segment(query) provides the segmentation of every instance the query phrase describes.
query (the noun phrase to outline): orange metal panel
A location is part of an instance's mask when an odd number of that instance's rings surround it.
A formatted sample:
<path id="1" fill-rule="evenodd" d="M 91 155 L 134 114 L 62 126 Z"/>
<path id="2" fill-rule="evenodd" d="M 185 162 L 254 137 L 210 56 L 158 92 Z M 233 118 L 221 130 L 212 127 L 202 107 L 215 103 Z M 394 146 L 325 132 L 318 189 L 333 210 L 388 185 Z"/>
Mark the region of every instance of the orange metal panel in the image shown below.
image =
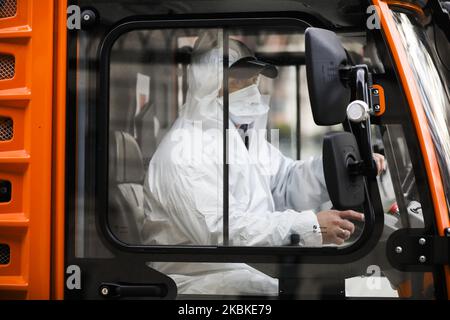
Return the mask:
<path id="1" fill-rule="evenodd" d="M 407 280 L 399 285 L 397 291 L 400 298 L 411 298 L 413 293 L 412 283 L 411 280 Z M 434 284 L 433 275 L 431 272 L 425 272 L 423 276 L 423 287 L 422 294 L 427 295 L 429 291 L 429 289 L 433 287 Z"/>
<path id="2" fill-rule="evenodd" d="M 12 185 L 12 193 L 10 202 L 0 204 L 0 220 L 3 216 L 3 214 L 18 213 L 24 212 L 24 204 L 23 206 L 24 198 L 24 192 L 26 192 L 23 187 L 25 177 L 23 173 L 11 173 L 12 169 L 17 169 L 11 166 L 16 166 L 16 163 L 10 164 L 0 164 L 0 168 L 3 168 L 0 172 L 0 176 L 2 179 L 10 181 Z M 23 166 L 21 167 L 24 169 L 27 167 Z"/>
<path id="3" fill-rule="evenodd" d="M 380 106 L 380 111 L 376 112 L 375 115 L 377 116 L 381 116 L 385 113 L 386 107 L 386 103 L 384 89 L 381 85 L 374 84 L 376 85 L 373 85 L 373 88 L 378 90 L 379 94 Z"/>
<path id="4" fill-rule="evenodd" d="M 11 30 L 15 29 L 19 29 L 25 26 L 27 27 L 31 27 L 30 25 L 32 10 L 31 4 L 32 0 L 17 0 L 17 6 L 16 15 L 12 17 L 0 19 L 0 29 Z"/>
<path id="5" fill-rule="evenodd" d="M 12 200 L 8 203 L 0 204 L 0 243 L 9 244 L 11 251 L 11 263 L 0 268 L 0 298 L 15 299 L 21 298 L 36 299 L 50 299 L 50 256 L 51 207 L 52 129 L 53 70 L 53 23 L 54 7 L 53 0 L 17 0 L 17 14 L 13 17 L 0 19 L 0 52 L 15 55 L 15 73 L 14 78 L 0 81 L 0 116 L 12 117 L 14 125 L 14 136 L 12 140 L 0 143 L 0 178 L 6 178 L 12 182 Z"/>
<path id="6" fill-rule="evenodd" d="M 423 10 L 419 5 L 408 2 L 401 1 L 395 0 L 386 0 L 383 2 L 385 2 L 390 6 L 394 6 L 405 9 L 413 11 L 418 14 L 422 17 L 426 16 L 425 15 Z"/>
<path id="7" fill-rule="evenodd" d="M 26 86 L 27 81 L 27 77 L 29 77 L 29 65 L 31 54 L 30 45 L 31 37 L 9 38 L 2 38 L 0 33 L 0 54 L 11 54 L 15 56 L 15 74 L 13 79 L 9 80 L 0 80 L 0 90 L 10 89 L 12 94 L 20 95 L 23 91 Z M 22 105 L 23 108 L 27 105 Z"/>
<path id="8" fill-rule="evenodd" d="M 13 136 L 11 140 L 5 141 L 0 141 L 0 155 L 4 152 L 8 152 L 10 150 L 23 150 L 24 148 L 23 141 L 24 143 L 24 127 L 23 127 L 25 120 L 25 109 L 8 108 L 2 103 L 0 101 L 2 107 L 0 115 L 3 117 L 5 117 L 13 119 Z M 0 95 L 2 94 L 0 91 Z"/>
<path id="9" fill-rule="evenodd" d="M 29 170 L 29 192 L 24 195 L 30 197 L 23 202 L 29 205 L 30 224 L 29 235 L 30 239 L 29 266 L 29 299 L 50 299 L 50 257 L 51 211 L 52 125 L 53 81 L 53 21 L 54 9 L 53 0 L 34 0 L 31 2 L 33 35 L 31 40 L 30 85 L 32 93 L 32 98 L 29 109 L 30 122 L 28 127 L 30 131 L 28 148 L 31 158 Z"/>
<path id="10" fill-rule="evenodd" d="M 409 64 L 406 52 L 403 47 L 401 38 L 399 34 L 388 5 L 385 1 L 377 0 L 373 0 L 373 3 L 377 8 L 383 30 L 388 43 L 398 71 L 406 97 L 410 107 L 413 120 L 419 140 L 420 146 L 424 159 L 427 174 L 434 206 L 436 224 L 440 235 L 444 237 L 444 229 L 450 227 L 449 216 L 442 179 L 433 142 L 421 98 L 414 75 Z M 445 267 L 448 297 L 450 300 L 450 266 Z"/>
<path id="11" fill-rule="evenodd" d="M 55 38 L 55 92 L 54 101 L 53 124 L 55 132 L 53 142 L 53 164 L 52 215 L 52 281 L 51 298 L 60 300 L 64 298 L 64 248 L 65 236 L 64 232 L 65 228 L 64 223 L 65 219 L 65 141 L 66 135 L 65 131 L 66 127 L 66 84 L 67 32 L 66 22 L 67 12 L 67 0 L 56 1 Z"/>
<path id="12" fill-rule="evenodd" d="M 13 277 L 24 279 L 24 276 L 17 271 L 22 269 L 22 264 L 26 258 L 25 253 L 21 250 L 24 243 L 28 226 L 28 220 L 22 215 L 18 215 L 15 217 L 10 217 L 11 224 L 5 224 L 0 227 L 0 231 L 2 235 L 2 240 L 10 246 L 11 255 L 10 256 L 10 262 L 8 265 L 4 265 L 0 266 L 0 282 L 7 277 Z M 16 220 L 16 225 L 13 224 L 13 220 Z M 21 223 L 19 224 L 19 220 Z"/>

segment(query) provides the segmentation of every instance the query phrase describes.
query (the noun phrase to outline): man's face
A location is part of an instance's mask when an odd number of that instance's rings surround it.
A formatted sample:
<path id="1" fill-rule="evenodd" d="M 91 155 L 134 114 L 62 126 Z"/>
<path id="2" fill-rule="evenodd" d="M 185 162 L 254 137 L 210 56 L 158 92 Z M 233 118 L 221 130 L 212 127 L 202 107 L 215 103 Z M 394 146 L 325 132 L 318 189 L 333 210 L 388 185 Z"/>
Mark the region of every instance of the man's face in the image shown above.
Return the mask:
<path id="1" fill-rule="evenodd" d="M 256 84 L 257 84 L 259 75 L 258 75 L 248 79 L 243 79 L 229 78 L 229 85 L 228 89 L 229 93 L 233 93 L 234 92 L 245 88 L 251 85 Z M 223 88 L 221 88 L 219 95 L 223 97 Z"/>

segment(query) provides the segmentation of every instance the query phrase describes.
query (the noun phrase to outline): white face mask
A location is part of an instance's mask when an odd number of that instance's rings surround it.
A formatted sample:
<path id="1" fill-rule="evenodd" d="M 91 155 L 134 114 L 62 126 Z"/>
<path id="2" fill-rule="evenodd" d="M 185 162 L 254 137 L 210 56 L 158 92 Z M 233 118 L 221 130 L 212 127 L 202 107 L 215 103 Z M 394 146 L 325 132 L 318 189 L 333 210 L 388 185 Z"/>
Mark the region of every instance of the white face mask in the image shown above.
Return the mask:
<path id="1" fill-rule="evenodd" d="M 257 86 L 255 85 L 250 85 L 229 95 L 229 105 L 230 119 L 237 125 L 253 123 L 257 118 L 263 116 L 267 114 L 269 110 L 269 106 L 265 102 Z"/>

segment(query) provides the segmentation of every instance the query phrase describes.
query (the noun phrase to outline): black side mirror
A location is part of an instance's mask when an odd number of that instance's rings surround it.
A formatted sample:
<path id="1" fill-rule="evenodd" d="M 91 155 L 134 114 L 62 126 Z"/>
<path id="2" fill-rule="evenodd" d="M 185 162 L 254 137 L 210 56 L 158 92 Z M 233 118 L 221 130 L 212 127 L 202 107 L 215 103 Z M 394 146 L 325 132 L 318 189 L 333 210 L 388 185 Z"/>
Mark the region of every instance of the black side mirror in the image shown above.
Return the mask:
<path id="1" fill-rule="evenodd" d="M 340 41 L 335 33 L 324 29 L 316 28 L 307 28 L 305 35 L 305 45 L 306 67 L 308 86 L 313 117 L 316 125 L 335 125 L 344 122 L 346 115 L 346 109 L 351 97 L 351 89 L 345 85 L 345 81 L 342 81 L 341 70 L 348 65 L 347 54 Z"/>
<path id="2" fill-rule="evenodd" d="M 365 199 L 363 178 L 361 169 L 363 164 L 355 136 L 348 132 L 332 132 L 325 135 L 323 145 L 323 165 L 326 184 L 330 198 L 334 207 L 338 210 L 344 210 L 361 206 Z"/>

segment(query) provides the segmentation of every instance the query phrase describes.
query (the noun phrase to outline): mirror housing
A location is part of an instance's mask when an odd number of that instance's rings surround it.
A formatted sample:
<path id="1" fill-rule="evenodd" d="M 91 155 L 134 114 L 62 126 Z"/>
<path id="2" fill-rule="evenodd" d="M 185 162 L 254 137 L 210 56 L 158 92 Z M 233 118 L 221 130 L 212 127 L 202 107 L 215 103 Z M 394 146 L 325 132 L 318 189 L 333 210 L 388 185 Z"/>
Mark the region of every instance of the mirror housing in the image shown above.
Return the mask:
<path id="1" fill-rule="evenodd" d="M 347 66 L 347 54 L 340 41 L 335 33 L 324 29 L 316 28 L 307 28 L 305 35 L 305 45 L 306 69 L 309 93 L 313 117 L 316 124 L 321 126 L 334 125 L 343 123 L 346 117 L 346 108 L 351 98 L 351 89 L 345 85 L 345 81 L 341 80 L 341 69 Z"/>
<path id="2" fill-rule="evenodd" d="M 365 196 L 362 169 L 363 164 L 355 136 L 348 132 L 331 132 L 325 135 L 323 145 L 323 167 L 326 184 L 330 198 L 335 209 L 340 210 L 345 210 L 355 208 L 361 206 L 364 202 Z"/>

